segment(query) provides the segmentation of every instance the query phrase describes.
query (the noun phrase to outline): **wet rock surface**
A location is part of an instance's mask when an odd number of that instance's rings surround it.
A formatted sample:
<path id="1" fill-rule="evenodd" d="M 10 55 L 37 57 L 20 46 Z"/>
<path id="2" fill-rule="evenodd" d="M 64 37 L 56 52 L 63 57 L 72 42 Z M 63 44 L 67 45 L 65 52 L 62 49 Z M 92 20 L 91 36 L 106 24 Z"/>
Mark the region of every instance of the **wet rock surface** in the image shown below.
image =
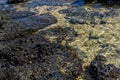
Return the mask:
<path id="1" fill-rule="evenodd" d="M 104 7 L 103 5 L 99 4 L 94 4 L 90 6 L 77 6 L 80 4 L 75 5 L 78 0 L 39 0 L 33 0 L 25 3 L 15 4 L 4 5 L 0 5 L 0 74 L 0 80 L 58 80 L 115 80 L 120 79 L 120 61 L 119 56 L 120 50 L 120 34 L 119 30 L 120 30 L 119 24 L 120 18 L 120 10 L 108 7 Z M 104 55 L 105 57 L 101 56 Z"/>
<path id="2" fill-rule="evenodd" d="M 61 10 L 58 12 L 61 14 L 65 14 L 67 17 L 66 18 L 68 21 L 69 22 L 73 24 L 108 24 L 110 23 L 106 20 L 105 22 L 104 18 L 111 17 L 119 16 L 119 12 L 117 12 L 113 10 L 112 9 L 107 12 L 103 13 L 101 13 L 98 11 L 89 11 L 82 7 L 72 7 L 67 9 Z"/>
<path id="3" fill-rule="evenodd" d="M 95 80 L 119 80 L 120 78 L 120 68 L 115 67 L 113 64 L 107 64 L 107 66 L 104 62 L 106 61 L 106 58 L 103 56 L 99 55 L 95 57 L 95 58 L 91 63 L 89 67 L 89 71 L 91 75 L 94 79 Z"/>
<path id="4" fill-rule="evenodd" d="M 54 80 L 63 80 L 61 79 L 68 80 L 73 80 L 77 77 L 81 75 L 82 71 L 82 61 L 76 56 L 74 56 L 74 54 L 70 52 L 70 48 L 66 46 L 60 45 L 62 44 L 58 41 L 53 43 L 47 40 L 43 35 L 45 33 L 34 34 L 34 30 L 33 32 L 32 29 L 31 29 L 24 31 L 29 34 L 24 34 L 20 37 L 18 38 L 19 35 L 16 35 L 16 37 L 11 39 L 12 40 L 1 41 L 1 44 L 4 44 L 4 46 L 2 50 L 0 50 L 1 68 L 1 70 L 0 70 L 2 74 L 0 75 L 0 79 L 3 80 L 8 80 L 6 79 L 13 80 L 18 80 L 22 79 L 23 80 L 26 78 L 30 80 L 41 80 L 45 79 Z M 60 34 L 62 33 L 56 32 Z M 62 34 L 61 37 L 63 36 Z M 67 30 L 69 30 L 68 28 Z M 22 31 L 21 33 L 23 33 Z M 13 33 L 12 35 L 14 35 Z M 20 71 L 21 70 L 23 71 Z"/>
<path id="5" fill-rule="evenodd" d="M 72 29 L 68 27 L 69 28 L 63 28 L 59 27 L 55 29 L 51 29 L 47 31 L 39 32 L 39 30 L 51 25 L 57 23 L 57 19 L 53 15 L 49 13 L 41 14 L 38 16 L 36 16 L 36 13 L 32 12 L 23 11 L 23 12 L 10 11 L 4 10 L 5 11 L 1 12 L 1 23 L 0 47 L 0 61 L 1 59 L 0 66 L 0 72 L 1 72 L 0 76 L 0 80 L 25 80 L 26 78 L 29 80 L 44 80 L 42 79 L 49 80 L 73 80 L 79 76 L 81 75 L 82 71 L 82 60 L 81 60 L 76 56 L 74 56 L 74 54 L 70 52 L 70 47 L 66 45 L 64 47 L 61 43 L 63 39 L 64 41 L 65 36 L 69 38 L 65 39 L 67 42 L 72 41 L 71 37 L 75 37 L 77 36 L 76 32 Z M 58 36 L 58 39 L 57 37 L 56 42 L 52 42 L 47 39 L 46 38 L 47 35 L 52 36 Z M 49 35 L 48 32 L 51 32 Z M 67 31 L 67 35 L 66 33 Z"/>

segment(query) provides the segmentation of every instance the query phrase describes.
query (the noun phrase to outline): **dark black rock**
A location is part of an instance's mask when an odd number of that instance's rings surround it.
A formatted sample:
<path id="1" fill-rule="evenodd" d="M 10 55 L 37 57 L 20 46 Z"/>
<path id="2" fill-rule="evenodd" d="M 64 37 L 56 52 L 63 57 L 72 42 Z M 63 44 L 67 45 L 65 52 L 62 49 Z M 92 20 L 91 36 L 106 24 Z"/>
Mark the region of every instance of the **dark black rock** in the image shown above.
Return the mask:
<path id="1" fill-rule="evenodd" d="M 35 12 L 23 11 L 19 11 L 21 12 L 16 12 L 12 13 L 13 15 L 12 14 L 12 19 L 18 19 L 27 17 L 32 16 L 36 14 Z"/>
<path id="2" fill-rule="evenodd" d="M 106 5 L 106 4 L 109 5 L 120 5 L 120 0 L 113 0 L 115 1 L 111 0 L 97 0 L 97 2 L 99 2 Z"/>
<path id="3" fill-rule="evenodd" d="M 0 13 L 2 17 L 1 21 L 1 25 L 0 25 L 2 33 L 0 33 L 0 80 L 25 80 L 27 76 L 27 80 L 45 80 L 63 80 L 61 79 L 68 80 L 73 80 L 79 76 L 81 75 L 82 71 L 82 60 L 81 60 L 71 52 L 71 48 L 67 45 L 69 41 L 73 41 L 77 34 L 74 30 L 74 29 L 67 27 L 61 28 L 63 27 L 59 26 L 56 28 L 49 29 L 45 30 L 39 32 L 39 30 L 44 28 L 47 27 L 52 24 L 57 23 L 57 21 L 56 17 L 48 13 L 39 15 L 40 16 L 35 16 L 35 12 L 24 11 L 20 12 L 12 11 L 6 9 L 5 11 L 1 12 Z M 56 41 L 52 42 L 47 39 L 46 36 L 57 36 Z M 64 46 L 61 44 L 62 40 L 66 40 L 66 45 Z M 28 73 L 32 71 L 32 74 Z M 3 16 L 5 15 L 3 14 L 7 15 L 9 16 Z"/>
<path id="4" fill-rule="evenodd" d="M 106 58 L 100 55 L 96 56 L 95 58 L 91 63 L 88 69 L 89 71 L 89 72 L 94 79 L 95 80 L 119 80 L 120 78 L 120 68 L 115 67 L 113 64 L 109 64 L 107 65 L 103 62 L 106 61 Z"/>
<path id="5" fill-rule="evenodd" d="M 101 20 L 100 23 L 101 24 L 107 24 L 107 21 L 105 21 Z"/>
<path id="6" fill-rule="evenodd" d="M 120 53 L 120 49 L 118 49 L 120 48 L 116 49 L 116 51 L 119 55 Z"/>
<path id="7" fill-rule="evenodd" d="M 46 27 L 57 22 L 57 21 L 56 17 L 48 13 L 39 15 L 40 16 L 34 16 L 35 13 L 25 11 L 21 12 L 14 12 L 14 14 L 11 14 L 7 13 L 4 15 L 8 14 L 12 17 L 7 17 L 7 16 L 2 20 L 1 21 L 1 27 L 3 30 L 4 35 L 0 35 L 0 37 L 5 37 L 0 39 L 1 40 L 7 40 L 5 39 L 10 40 L 16 38 L 25 37 L 30 35 L 39 29 L 45 28 Z M 3 13 L 2 12 L 0 16 L 2 16 L 5 14 Z"/>
<path id="8" fill-rule="evenodd" d="M 104 13 L 100 13 L 99 11 L 88 11 L 84 9 L 86 8 L 81 7 L 77 6 L 79 7 L 73 7 L 66 9 L 60 10 L 59 13 L 61 14 L 65 14 L 66 16 L 65 18 L 65 19 L 69 20 L 67 21 L 73 24 L 77 23 L 78 24 L 108 24 L 110 23 L 106 20 L 103 20 L 103 18 L 109 18 L 107 17 L 113 18 L 118 16 L 119 14 L 119 12 L 114 10 L 115 9 L 110 9 L 109 11 Z M 66 18 L 67 17 L 68 17 L 70 18 Z"/>
<path id="9" fill-rule="evenodd" d="M 76 19 L 71 19 L 68 21 L 72 24 L 85 24 L 86 22 L 85 21 L 81 21 Z"/>
<path id="10" fill-rule="evenodd" d="M 17 3 L 30 1 L 31 0 L 8 0 L 8 4 L 10 4 Z"/>
<path id="11" fill-rule="evenodd" d="M 101 37 L 94 35 L 92 35 L 94 34 L 90 32 L 89 34 L 89 38 L 88 36 L 89 40 L 94 39 L 99 39 Z"/>
<path id="12" fill-rule="evenodd" d="M 111 0 L 85 0 L 86 5 L 87 4 L 94 3 L 100 3 L 104 5 L 110 6 L 111 5 L 120 5 L 120 0 L 113 0 L 115 1 Z"/>
<path id="13" fill-rule="evenodd" d="M 37 32 L 40 28 L 37 27 L 28 27 L 24 24 L 16 22 L 15 21 L 22 19 L 20 18 L 13 20 L 11 19 L 7 21 L 8 20 L 5 20 L 6 22 L 7 23 L 1 26 L 5 28 L 4 31 L 5 35 L 1 36 L 4 37 L 4 40 L 1 40 L 0 45 L 3 48 L 0 48 L 0 67 L 1 65 L 0 70 L 1 74 L 0 75 L 0 80 L 19 80 L 22 78 L 23 80 L 27 78 L 29 80 L 73 80 L 82 74 L 82 61 L 76 56 L 71 52 L 71 48 L 66 44 L 64 47 L 61 43 L 62 40 L 65 40 L 68 44 L 68 42 L 73 40 L 71 39 L 77 36 L 77 33 L 72 29 L 68 27 L 62 28 L 63 27 L 54 28 L 43 31 L 37 33 Z M 31 18 L 26 17 L 23 19 L 31 19 L 37 22 L 38 20 L 39 22 L 39 26 L 43 24 L 40 22 L 43 22 L 44 26 L 45 27 L 53 23 L 51 21 L 54 17 L 49 15 L 50 14 L 42 14 L 41 16 L 37 17 L 29 17 Z M 52 42 L 45 38 L 49 35 L 50 36 L 56 36 L 58 37 L 55 42 Z M 48 19 L 48 23 L 43 21 L 47 19 Z M 20 24 L 18 26 L 15 24 L 14 23 Z M 32 71 L 32 74 L 28 73 Z M 10 23 L 9 21 L 11 21 L 11 25 Z M 31 26 L 31 24 L 33 24 L 32 22 L 30 25 Z M 9 24 L 9 26 L 6 25 Z M 67 35 L 67 39 L 66 37 Z"/>

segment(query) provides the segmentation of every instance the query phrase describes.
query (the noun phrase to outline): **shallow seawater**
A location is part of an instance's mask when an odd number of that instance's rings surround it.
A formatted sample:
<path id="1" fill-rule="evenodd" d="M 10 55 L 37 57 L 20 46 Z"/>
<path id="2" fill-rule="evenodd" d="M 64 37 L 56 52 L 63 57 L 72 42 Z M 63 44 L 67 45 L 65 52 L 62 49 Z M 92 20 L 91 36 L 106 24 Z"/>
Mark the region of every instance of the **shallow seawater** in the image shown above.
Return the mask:
<path id="1" fill-rule="evenodd" d="M 0 7 L 0 52 L 0 67 L 0 72 L 1 72 L 0 76 L 0 80 L 58 80 L 98 80 L 104 77 L 106 78 L 100 80 L 109 80 L 109 79 L 113 80 L 110 76 L 115 77 L 115 80 L 119 80 L 120 78 L 116 79 L 116 73 L 119 76 L 118 68 L 120 68 L 120 9 L 117 4 L 114 3 L 110 4 L 94 1 L 91 0 L 87 2 L 84 0 L 32 0 L 24 3 L 6 4 L 5 0 L 1 0 L 2 5 Z M 89 67 L 95 75 L 98 74 L 97 79 L 93 79 L 87 70 Z M 81 71 L 84 73 L 81 75 Z M 114 76 L 110 72 L 114 73 Z M 99 60 L 105 61 L 103 62 Z M 98 69 L 98 71 L 94 70 Z M 107 79 L 106 77 L 110 77 Z"/>

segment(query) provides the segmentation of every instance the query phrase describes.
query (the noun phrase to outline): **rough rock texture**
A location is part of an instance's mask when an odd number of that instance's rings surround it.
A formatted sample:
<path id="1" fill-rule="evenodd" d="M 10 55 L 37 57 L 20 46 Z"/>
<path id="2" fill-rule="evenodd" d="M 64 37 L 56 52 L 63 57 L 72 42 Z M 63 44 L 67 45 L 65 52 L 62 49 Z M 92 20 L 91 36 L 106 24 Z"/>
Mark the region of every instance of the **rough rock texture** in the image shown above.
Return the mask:
<path id="1" fill-rule="evenodd" d="M 113 64 L 107 64 L 107 65 L 103 62 L 107 60 L 106 59 L 104 56 L 99 55 L 95 57 L 95 58 L 91 63 L 89 67 L 89 71 L 92 77 L 96 80 L 119 80 L 120 78 L 120 68 L 115 67 Z"/>
<path id="2" fill-rule="evenodd" d="M 0 79 L 3 80 L 25 80 L 26 78 L 30 80 L 44 80 L 42 79 L 51 80 L 73 80 L 82 74 L 82 61 L 76 56 L 72 53 L 70 51 L 70 47 L 61 45 L 61 44 L 59 41 L 55 42 L 51 42 L 44 37 L 46 36 L 42 35 L 46 33 L 45 32 L 37 34 L 34 33 L 35 31 L 31 29 L 28 29 L 20 32 L 17 31 L 15 34 L 10 34 L 9 37 L 11 38 L 7 38 L 5 41 L 1 41 L 1 44 L 3 44 L 3 48 L 4 49 L 0 50 L 1 67 L 0 70 L 2 74 L 0 74 Z M 56 32 L 59 34 L 61 34 L 61 32 Z M 12 39 L 11 35 L 12 36 L 15 35 Z M 64 34 L 60 36 L 64 36 Z M 58 40 L 60 39 L 58 36 Z M 17 33 L 18 32 L 18 35 L 16 35 Z M 67 29 L 68 31 L 70 30 L 68 29 Z M 20 38 L 19 36 L 20 33 Z M 64 32 L 64 29 L 63 30 Z"/>
<path id="3" fill-rule="evenodd" d="M 114 10 L 110 10 L 110 11 L 103 13 L 98 12 L 100 11 L 87 11 L 85 8 L 81 7 L 72 7 L 67 9 L 61 10 L 58 12 L 61 14 L 65 14 L 67 17 L 64 18 L 66 19 L 72 24 L 108 24 L 110 23 L 106 21 L 108 20 L 104 20 L 104 18 L 111 17 L 119 16 L 119 12 L 115 12 Z"/>
<path id="4" fill-rule="evenodd" d="M 24 79 L 33 80 L 73 80 L 80 76 L 82 72 L 82 60 L 79 59 L 74 53 L 70 52 L 71 48 L 67 45 L 68 43 L 69 42 L 73 40 L 72 37 L 76 37 L 77 35 L 74 29 L 68 27 L 64 28 L 60 27 L 44 31 L 39 32 L 39 30 L 41 30 L 53 24 L 57 23 L 57 21 L 56 17 L 49 13 L 39 14 L 41 15 L 36 16 L 36 13 L 33 12 L 23 11 L 18 12 L 14 10 L 10 10 L 6 9 L 4 11 L 0 13 L 1 18 L 0 19 L 0 32 L 1 30 L 0 37 L 0 80 L 26 80 Z M 45 37 L 49 35 L 49 37 L 56 36 L 57 36 L 56 40 L 55 42 L 51 42 L 50 40 Z M 61 44 L 63 40 L 67 41 L 65 46 Z M 67 38 L 64 37 L 66 36 Z"/>
<path id="5" fill-rule="evenodd" d="M 106 80 L 114 80 L 119 79 L 120 55 L 120 16 L 120 9 L 115 9 L 110 7 L 106 7 L 98 3 L 97 3 L 82 7 L 83 6 L 74 6 L 78 0 L 34 0 L 24 3 L 16 4 L 0 5 L 0 74 L 0 80 L 95 80 L 101 79 Z M 103 55 L 108 59 L 106 60 L 99 56 L 94 59 L 96 55 Z M 89 66 L 89 71 L 85 71 L 87 66 Z M 95 74 L 95 76 L 91 77 L 92 74 Z M 110 74 L 114 72 L 114 75 Z"/>

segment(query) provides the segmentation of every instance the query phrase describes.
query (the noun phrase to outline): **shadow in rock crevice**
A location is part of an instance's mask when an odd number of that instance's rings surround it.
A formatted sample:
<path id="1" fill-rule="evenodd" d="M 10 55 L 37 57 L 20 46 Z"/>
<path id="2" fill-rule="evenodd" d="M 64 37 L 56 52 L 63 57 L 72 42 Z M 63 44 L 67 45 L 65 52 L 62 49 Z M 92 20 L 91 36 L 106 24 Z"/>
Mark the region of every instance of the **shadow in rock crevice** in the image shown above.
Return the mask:
<path id="1" fill-rule="evenodd" d="M 24 2 L 24 3 L 32 0 L 8 0 L 7 3 L 10 4 L 22 3 Z"/>

